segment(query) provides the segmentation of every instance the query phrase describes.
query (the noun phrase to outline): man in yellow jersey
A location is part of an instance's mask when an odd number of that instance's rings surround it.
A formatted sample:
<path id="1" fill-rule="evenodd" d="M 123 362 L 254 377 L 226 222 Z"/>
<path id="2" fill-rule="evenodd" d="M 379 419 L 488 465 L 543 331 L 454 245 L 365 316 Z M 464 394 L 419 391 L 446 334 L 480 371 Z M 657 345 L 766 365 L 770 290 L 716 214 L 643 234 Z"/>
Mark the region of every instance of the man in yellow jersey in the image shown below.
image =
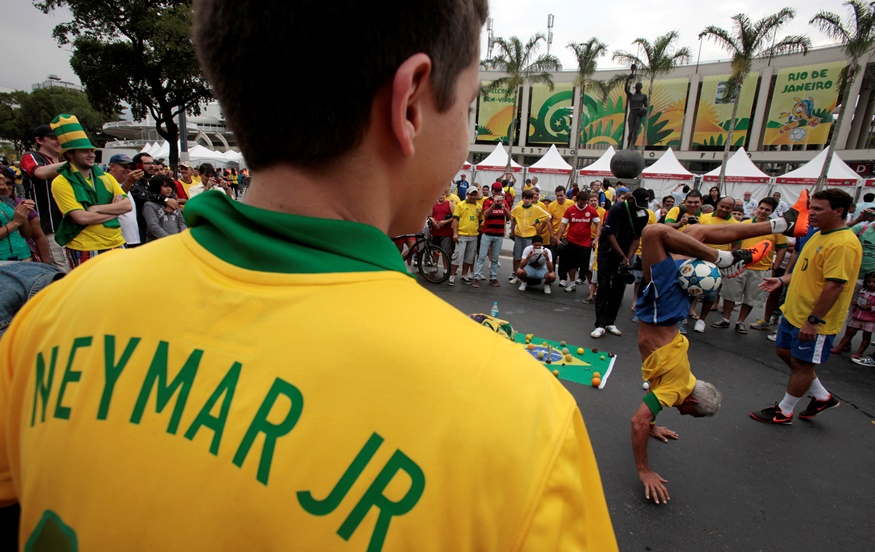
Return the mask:
<path id="1" fill-rule="evenodd" d="M 804 220 L 807 214 L 806 207 L 797 204 L 786 213 L 786 217 L 762 223 L 742 225 L 695 225 L 690 232 L 679 232 L 664 224 L 649 225 L 642 230 L 642 257 L 643 279 L 636 298 L 636 313 L 639 318 L 638 343 L 642 361 L 642 377 L 650 389 L 633 416 L 631 434 L 633 453 L 639 477 L 645 489 L 645 498 L 658 504 L 667 502 L 670 497 L 663 478 L 649 467 L 648 442 L 651 436 L 664 442 L 678 438 L 677 432 L 655 425 L 655 417 L 665 408 L 677 407 L 681 414 L 697 417 L 714 415 L 720 409 L 721 395 L 711 384 L 696 379 L 691 370 L 688 355 L 689 341 L 680 333 L 677 323 L 687 315 L 691 299 L 678 281 L 678 267 L 685 259 L 675 259 L 672 255 L 702 259 L 716 264 L 725 277 L 734 277 L 741 271 L 763 259 L 771 250 L 770 242 L 762 241 L 752 248 L 729 251 L 717 250 L 703 243 L 727 243 L 772 232 L 805 233 L 807 225 L 796 226 L 797 218 Z"/>
<path id="2" fill-rule="evenodd" d="M 199 183 L 199 179 L 197 182 L 193 177 L 196 172 L 193 166 L 190 162 L 184 161 L 178 164 L 180 177 L 176 182 L 177 201 L 182 209 L 189 198 L 189 191 L 191 187 Z"/>
<path id="3" fill-rule="evenodd" d="M 479 193 L 477 187 L 468 187 L 467 191 L 466 200 L 455 207 L 452 220 L 453 240 L 455 247 L 452 258 L 450 275 L 448 279 L 448 285 L 453 286 L 455 282 L 455 276 L 459 266 L 462 266 L 462 281 L 466 284 L 472 284 L 473 265 L 476 258 L 479 229 L 483 219 L 481 206 L 478 202 Z"/>
<path id="4" fill-rule="evenodd" d="M 792 370 L 783 400 L 770 407 L 750 414 L 753 419 L 767 423 L 790 425 L 799 400 L 808 392 L 812 397 L 807 407 L 797 415 L 802 419 L 811 419 L 826 410 L 839 406 L 839 401 L 826 390 L 816 374 L 815 366 L 824 363 L 829 357 L 834 337 L 842 329 L 854 290 L 854 285 L 862 260 L 862 249 L 859 240 L 844 222 L 853 199 L 843 190 L 827 189 L 811 195 L 809 224 L 819 229 L 805 244 L 797 260 L 792 273 L 776 278 L 766 278 L 762 286 L 767 293 L 789 284 L 788 299 L 782 307 L 783 315 L 776 338 L 776 353 Z"/>
<path id="5" fill-rule="evenodd" d="M 253 174 L 245 203 L 218 193 L 201 193 L 185 205 L 189 229 L 138 249 L 104 254 L 37 294 L 14 320 L 0 342 L 0 505 L 21 502 L 20 542 L 83 550 L 301 550 L 466 551 L 618 550 L 595 459 L 576 400 L 543 365 L 505 337 L 475 323 L 409 277 L 389 237 L 419 231 L 432 205 L 468 154 L 469 108 L 479 95 L 479 37 L 488 12 L 485 0 L 429 0 L 395 3 L 194 0 L 194 41 L 202 67 Z M 468 345 L 461 363 L 412 345 L 433 327 Z M 255 87 L 250 76 L 279 68 L 291 74 L 321 74 L 323 87 Z M 136 293 L 171 281 L 175 316 L 155 305 L 162 292 Z M 324 72 L 326 56 L 348 61 L 343 72 Z M 307 108 L 277 111 L 278 101 Z M 351 176 L 365 171 L 367 186 Z M 334 32 L 323 32 L 327 16 Z"/>
<path id="6" fill-rule="evenodd" d="M 768 294 L 759 287 L 766 278 L 774 275 L 772 270 L 773 266 L 780 266 L 787 251 L 787 237 L 780 234 L 775 233 L 765 236 L 744 240 L 741 244 L 741 248 L 751 247 L 763 239 L 769 240 L 773 245 L 773 253 L 754 265 L 748 266 L 746 270 L 736 278 L 724 280 L 722 284 L 721 296 L 724 300 L 722 320 L 711 325 L 715 328 L 729 328 L 732 311 L 736 303 L 742 303 L 735 327 L 736 333 L 747 334 L 745 322 L 751 311 L 764 305 Z M 744 221 L 740 224 L 751 224 L 757 222 L 768 222 L 773 211 L 777 205 L 777 201 L 769 197 L 761 200 L 754 212 L 754 219 Z"/>
<path id="7" fill-rule="evenodd" d="M 566 188 L 560 185 L 556 187 L 554 191 L 556 199 L 545 207 L 547 211 L 551 216 L 551 221 L 553 233 L 552 244 L 547 244 L 553 255 L 553 262 L 560 280 L 559 286 L 564 287 L 568 284 L 565 281 L 568 271 L 563 269 L 560 263 L 560 252 L 566 242 L 564 235 L 559 235 L 559 231 L 565 212 L 573 203 L 567 200 L 566 192 Z"/>
<path id="8" fill-rule="evenodd" d="M 512 285 L 520 283 L 517 273 L 524 250 L 531 245 L 531 239 L 537 234 L 546 231 L 548 235 L 548 244 L 552 239 L 552 227 L 550 223 L 550 215 L 539 205 L 535 203 L 535 195 L 532 189 L 522 191 L 522 203 L 514 207 L 511 212 L 511 221 L 510 234 L 514 239 L 513 260 L 513 274 L 509 280 Z"/>
<path id="9" fill-rule="evenodd" d="M 689 224 L 696 224 L 702 216 L 702 194 L 697 190 L 692 190 L 687 193 L 686 197 L 681 205 L 676 205 L 668 211 L 665 217 L 665 224 L 675 229 L 681 230 Z"/>
<path id="10" fill-rule="evenodd" d="M 732 215 L 732 209 L 735 204 L 734 199 L 728 196 L 720 199 L 714 212 L 701 216 L 699 223 L 703 225 L 715 225 L 738 224 L 738 222 Z M 705 332 L 706 322 L 706 318 L 719 298 L 719 290 L 715 290 L 700 297 L 702 304 L 701 310 L 697 321 L 694 326 L 694 331 L 701 333 Z M 740 248 L 740 241 L 735 243 L 715 244 L 706 242 L 707 245 L 715 249 L 726 251 Z M 694 226 L 692 224 L 685 226 L 684 231 L 690 230 Z"/>
<path id="11" fill-rule="evenodd" d="M 132 208 L 129 198 L 112 175 L 104 173 L 95 163 L 95 150 L 75 116 L 62 113 L 50 124 L 61 144 L 61 156 L 67 162 L 58 169 L 59 174 L 53 181 L 51 187 L 52 194 L 64 217 L 54 239 L 65 247 L 69 266 L 73 269 L 101 253 L 124 246 L 125 242 L 118 219 L 119 215 L 129 212 Z"/>

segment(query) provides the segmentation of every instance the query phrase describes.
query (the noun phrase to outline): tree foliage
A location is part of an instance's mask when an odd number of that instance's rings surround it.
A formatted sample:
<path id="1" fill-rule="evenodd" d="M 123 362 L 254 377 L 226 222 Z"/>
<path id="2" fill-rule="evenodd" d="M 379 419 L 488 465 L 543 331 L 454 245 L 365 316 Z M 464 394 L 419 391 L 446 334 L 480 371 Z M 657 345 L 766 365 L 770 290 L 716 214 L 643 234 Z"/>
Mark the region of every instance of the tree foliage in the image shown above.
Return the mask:
<path id="1" fill-rule="evenodd" d="M 494 92 L 500 89 L 505 89 L 505 99 L 513 99 L 513 110 L 510 130 L 508 134 L 509 142 L 508 169 L 510 164 L 516 130 L 516 122 L 519 111 L 519 91 L 521 87 L 533 84 L 546 84 L 551 92 L 554 88 L 551 72 L 560 70 L 560 64 L 557 57 L 547 54 L 538 54 L 540 42 L 546 40 L 543 34 L 539 33 L 530 38 L 524 45 L 518 37 L 513 36 L 509 39 L 497 38 L 494 43 L 498 48 L 498 52 L 487 62 L 494 70 L 506 73 L 504 77 L 498 78 L 485 87 L 486 92 Z"/>
<path id="2" fill-rule="evenodd" d="M 607 52 L 607 46 L 595 37 L 591 37 L 588 41 L 581 43 L 571 43 L 567 46 L 573 51 L 578 65 L 575 83 L 579 92 L 579 99 L 578 103 L 580 114 L 577 131 L 578 141 L 582 133 L 584 120 L 583 111 L 586 86 L 596 71 L 598 57 L 604 57 Z M 574 170 L 571 176 L 572 181 L 577 175 L 577 167 L 578 151 L 583 145 L 578 143 L 573 155 L 572 164 Z"/>
<path id="3" fill-rule="evenodd" d="M 56 25 L 53 35 L 60 45 L 73 44 L 71 66 L 85 87 L 91 102 L 104 111 L 119 111 L 122 104 L 128 104 L 135 119 L 143 119 L 148 114 L 155 120 L 157 132 L 170 143 L 172 164 L 178 159 L 177 144 L 179 133 L 176 118 L 182 110 L 195 115 L 200 112 L 199 106 L 212 97 L 208 84 L 199 67 L 191 38 L 192 0 L 45 0 L 34 2 L 35 7 L 46 13 L 65 5 L 72 14 L 74 20 Z"/>
<path id="4" fill-rule="evenodd" d="M 75 114 L 95 146 L 101 147 L 105 141 L 101 128 L 106 122 L 118 119 L 113 115 L 101 112 L 93 107 L 86 94 L 80 91 L 58 87 L 36 89 L 31 93 L 20 91 L 0 95 L 0 137 L 12 141 L 19 153 L 29 148 L 33 142 L 33 131 L 37 126 L 50 123 L 54 118 L 63 113 Z"/>
<path id="5" fill-rule="evenodd" d="M 741 13 L 732 17 L 734 24 L 731 32 L 712 25 L 704 29 L 700 36 L 710 38 L 731 54 L 731 72 L 724 98 L 737 98 L 745 80 L 750 72 L 754 59 L 801 52 L 806 55 L 811 44 L 809 37 L 798 35 L 787 36 L 777 41 L 777 31 L 795 17 L 795 11 L 791 8 L 783 8 L 778 12 L 753 22 L 746 14 Z M 725 192 L 724 183 L 726 167 L 735 127 L 739 101 L 734 102 L 727 138 L 724 144 L 724 150 L 718 183 L 721 193 Z"/>

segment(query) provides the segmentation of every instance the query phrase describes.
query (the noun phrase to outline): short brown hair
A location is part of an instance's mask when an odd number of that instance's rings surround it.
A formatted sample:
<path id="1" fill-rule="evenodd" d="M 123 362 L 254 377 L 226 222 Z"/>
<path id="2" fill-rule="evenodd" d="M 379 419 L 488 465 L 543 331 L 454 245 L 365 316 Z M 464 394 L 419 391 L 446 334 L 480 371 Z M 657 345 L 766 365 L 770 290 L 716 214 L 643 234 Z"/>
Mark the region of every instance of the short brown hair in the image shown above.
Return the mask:
<path id="1" fill-rule="evenodd" d="M 853 198 L 847 193 L 842 190 L 831 188 L 815 192 L 810 199 L 827 200 L 829 203 L 832 210 L 842 208 L 842 217 L 846 217 L 853 202 Z"/>
<path id="2" fill-rule="evenodd" d="M 257 169 L 282 163 L 316 168 L 358 146 L 368 129 L 374 97 L 391 79 L 401 63 L 415 53 L 426 53 L 432 60 L 431 82 L 435 88 L 438 110 L 447 110 L 454 101 L 458 73 L 477 61 L 480 31 L 488 13 L 487 0 L 398 0 L 311 2 L 292 0 L 197 0 L 195 4 L 194 37 L 199 60 L 250 168 Z M 278 79 L 291 77 L 291 86 L 282 86 Z"/>

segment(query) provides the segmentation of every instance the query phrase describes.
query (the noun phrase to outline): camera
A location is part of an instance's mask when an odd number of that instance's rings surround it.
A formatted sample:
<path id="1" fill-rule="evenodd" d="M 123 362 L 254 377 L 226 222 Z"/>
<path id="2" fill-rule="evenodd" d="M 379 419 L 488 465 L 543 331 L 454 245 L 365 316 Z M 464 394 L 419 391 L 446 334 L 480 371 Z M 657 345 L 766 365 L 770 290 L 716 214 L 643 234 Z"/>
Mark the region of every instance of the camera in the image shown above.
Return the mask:
<path id="1" fill-rule="evenodd" d="M 617 268 L 617 273 L 621 280 L 626 284 L 635 284 L 635 276 L 632 272 L 632 267 L 622 264 Z"/>
<path id="2" fill-rule="evenodd" d="M 863 215 L 866 221 L 875 221 L 875 210 L 871 209 L 866 209 L 863 211 Z"/>
<path id="3" fill-rule="evenodd" d="M 698 217 L 695 216 L 691 216 L 687 218 L 687 223 L 691 225 L 694 224 L 698 223 L 699 221 Z"/>

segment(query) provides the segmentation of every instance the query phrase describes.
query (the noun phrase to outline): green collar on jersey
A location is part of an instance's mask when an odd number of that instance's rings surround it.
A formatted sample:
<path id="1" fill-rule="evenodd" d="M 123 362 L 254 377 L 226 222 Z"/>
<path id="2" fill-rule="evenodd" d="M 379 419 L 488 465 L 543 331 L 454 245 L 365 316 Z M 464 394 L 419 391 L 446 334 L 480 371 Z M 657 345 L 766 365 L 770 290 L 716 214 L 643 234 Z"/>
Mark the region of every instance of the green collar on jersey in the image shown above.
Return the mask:
<path id="1" fill-rule="evenodd" d="M 850 227 L 846 226 L 841 226 L 832 230 L 824 231 L 819 232 L 823 235 L 827 235 L 838 231 L 848 230 L 852 229 Z"/>
<path id="2" fill-rule="evenodd" d="M 204 248 L 224 261 L 241 268 L 262 272 L 307 274 L 390 271 L 407 272 L 397 249 L 386 235 L 374 227 L 356 222 L 317 218 L 281 213 L 254 207 L 232 200 L 222 193 L 206 192 L 198 195 L 186 204 L 185 217 L 193 238 Z"/>

